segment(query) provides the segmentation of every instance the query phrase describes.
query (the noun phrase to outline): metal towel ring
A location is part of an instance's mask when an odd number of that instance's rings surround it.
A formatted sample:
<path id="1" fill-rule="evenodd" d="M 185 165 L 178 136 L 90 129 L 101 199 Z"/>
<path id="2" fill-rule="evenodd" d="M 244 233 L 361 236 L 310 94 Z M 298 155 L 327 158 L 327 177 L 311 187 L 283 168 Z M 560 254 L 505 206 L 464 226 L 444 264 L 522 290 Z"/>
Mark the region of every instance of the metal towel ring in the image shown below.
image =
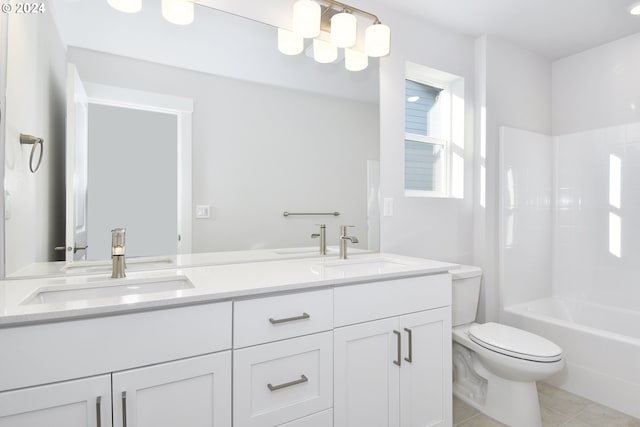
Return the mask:
<path id="1" fill-rule="evenodd" d="M 20 134 L 20 144 L 28 144 L 32 145 L 29 162 L 29 168 L 32 173 L 36 173 L 40 167 L 42 162 L 43 156 L 43 138 L 39 138 L 31 135 Z M 35 167 L 33 165 L 34 154 L 36 150 L 36 145 L 40 145 L 40 154 L 37 163 Z"/>

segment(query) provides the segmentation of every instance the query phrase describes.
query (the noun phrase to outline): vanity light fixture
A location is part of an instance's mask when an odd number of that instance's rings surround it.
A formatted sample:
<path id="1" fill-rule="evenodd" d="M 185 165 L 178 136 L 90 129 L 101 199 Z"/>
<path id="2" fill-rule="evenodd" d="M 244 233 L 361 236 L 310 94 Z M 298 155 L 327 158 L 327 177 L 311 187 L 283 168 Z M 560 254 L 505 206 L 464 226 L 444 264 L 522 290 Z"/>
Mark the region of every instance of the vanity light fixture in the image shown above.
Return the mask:
<path id="1" fill-rule="evenodd" d="M 161 0 L 161 12 L 163 17 L 170 22 L 179 25 L 187 25 L 192 23 L 194 19 L 194 2 L 198 0 Z M 136 13 L 142 10 L 142 0 L 107 0 L 108 4 L 116 10 L 127 13 Z"/>
<path id="2" fill-rule="evenodd" d="M 321 14 L 321 8 L 319 4 L 311 0 L 299 0 L 294 4 L 293 11 L 293 32 L 304 38 L 312 38 L 316 37 L 320 34 Z"/>
<path id="3" fill-rule="evenodd" d="M 345 68 L 350 71 L 360 71 L 366 69 L 368 65 L 368 56 L 364 53 L 360 51 L 353 49 L 349 48 L 345 48 Z"/>
<path id="4" fill-rule="evenodd" d="M 380 57 L 388 55 L 390 51 L 390 30 L 388 26 L 382 24 L 376 15 L 350 6 L 335 0 L 297 0 L 293 7 L 292 31 L 282 29 L 278 29 L 278 49 L 283 53 L 289 55 L 295 55 L 304 49 L 304 38 L 313 38 L 314 59 L 320 63 L 334 62 L 338 57 L 337 48 L 345 48 L 345 67 L 351 71 L 359 71 L 365 69 L 368 65 L 368 57 Z M 362 43 L 358 43 L 357 14 L 373 21 L 365 30 L 365 38 Z M 294 40 L 291 34 L 294 34 L 303 39 Z M 321 34 L 322 32 L 329 33 L 328 37 Z M 303 44 L 300 50 L 299 43 Z"/>
<path id="5" fill-rule="evenodd" d="M 339 48 L 350 48 L 356 44 L 357 32 L 357 20 L 355 16 L 346 10 L 336 14 L 331 17 L 331 43 Z"/>
<path id="6" fill-rule="evenodd" d="M 640 15 L 640 1 L 637 1 L 629 6 L 628 10 L 631 15 Z"/>
<path id="7" fill-rule="evenodd" d="M 333 62 L 337 59 L 338 55 L 337 47 L 331 43 L 318 38 L 314 38 L 313 41 L 313 56 L 316 61 L 320 63 L 329 63 Z"/>
<path id="8" fill-rule="evenodd" d="M 278 48 L 280 52 L 286 55 L 296 55 L 302 52 L 304 48 L 304 38 L 293 32 L 282 28 L 278 28 Z"/>
<path id="9" fill-rule="evenodd" d="M 161 8 L 162 16 L 169 22 L 179 25 L 187 25 L 192 23 L 194 19 L 194 4 L 192 1 L 184 0 L 161 0 Z"/>

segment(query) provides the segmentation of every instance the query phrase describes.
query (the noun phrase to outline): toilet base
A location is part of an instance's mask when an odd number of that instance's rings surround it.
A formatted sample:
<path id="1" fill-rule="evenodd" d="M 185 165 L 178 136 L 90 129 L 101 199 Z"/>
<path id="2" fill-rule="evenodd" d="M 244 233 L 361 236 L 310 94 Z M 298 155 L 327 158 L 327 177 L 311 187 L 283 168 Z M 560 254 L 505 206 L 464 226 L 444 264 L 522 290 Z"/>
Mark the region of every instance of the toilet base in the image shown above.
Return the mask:
<path id="1" fill-rule="evenodd" d="M 487 370 L 478 359 L 475 353 L 457 343 L 453 343 L 453 357 L 454 373 L 453 394 L 458 398 L 472 407 L 494 419 L 509 426 L 526 427 L 542 427 L 536 382 L 526 382 L 514 381 L 498 377 Z"/>

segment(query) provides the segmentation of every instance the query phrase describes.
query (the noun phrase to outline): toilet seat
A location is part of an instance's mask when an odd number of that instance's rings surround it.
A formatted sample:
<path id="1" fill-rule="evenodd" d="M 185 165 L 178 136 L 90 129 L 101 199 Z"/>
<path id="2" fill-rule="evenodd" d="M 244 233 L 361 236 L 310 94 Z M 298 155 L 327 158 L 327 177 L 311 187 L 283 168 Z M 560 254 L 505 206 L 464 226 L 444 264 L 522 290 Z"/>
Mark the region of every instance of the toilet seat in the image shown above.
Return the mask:
<path id="1" fill-rule="evenodd" d="M 477 344 L 492 351 L 508 356 L 536 362 L 544 362 L 548 363 L 558 361 L 562 359 L 562 349 L 552 342 L 540 336 L 519 329 L 496 323 L 489 322 L 484 324 L 475 324 L 469 328 L 469 338 Z"/>

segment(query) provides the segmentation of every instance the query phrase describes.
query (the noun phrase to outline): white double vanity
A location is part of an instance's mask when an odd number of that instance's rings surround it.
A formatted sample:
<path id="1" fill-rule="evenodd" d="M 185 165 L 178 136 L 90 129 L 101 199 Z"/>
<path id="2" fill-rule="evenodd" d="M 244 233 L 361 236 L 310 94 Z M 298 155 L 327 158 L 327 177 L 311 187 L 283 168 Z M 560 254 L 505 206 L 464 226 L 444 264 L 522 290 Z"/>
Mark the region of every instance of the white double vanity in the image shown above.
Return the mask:
<path id="1" fill-rule="evenodd" d="M 12 426 L 222 427 L 439 426 L 451 426 L 451 277 L 447 272 L 453 264 L 386 254 L 358 254 L 347 260 L 325 257 L 132 272 L 123 280 L 100 275 L 0 281 L 0 427 Z"/>

